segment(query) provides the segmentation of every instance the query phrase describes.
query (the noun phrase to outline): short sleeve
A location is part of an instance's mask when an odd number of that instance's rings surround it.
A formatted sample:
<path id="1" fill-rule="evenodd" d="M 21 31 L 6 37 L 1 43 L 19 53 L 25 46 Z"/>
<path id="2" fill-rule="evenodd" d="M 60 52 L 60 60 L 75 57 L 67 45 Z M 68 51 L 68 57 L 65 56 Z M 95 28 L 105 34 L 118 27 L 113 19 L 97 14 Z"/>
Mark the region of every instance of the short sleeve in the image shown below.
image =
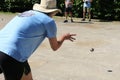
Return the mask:
<path id="1" fill-rule="evenodd" d="M 56 37 L 57 30 L 56 25 L 54 20 L 52 20 L 46 24 L 46 27 L 47 37 L 50 38 Z"/>

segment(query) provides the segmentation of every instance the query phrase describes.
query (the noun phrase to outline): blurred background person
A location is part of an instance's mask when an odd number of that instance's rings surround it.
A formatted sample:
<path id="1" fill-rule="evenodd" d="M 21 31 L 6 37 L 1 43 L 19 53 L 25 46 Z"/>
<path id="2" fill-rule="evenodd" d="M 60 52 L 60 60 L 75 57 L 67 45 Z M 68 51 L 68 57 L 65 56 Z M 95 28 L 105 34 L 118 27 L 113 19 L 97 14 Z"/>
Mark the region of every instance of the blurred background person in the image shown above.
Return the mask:
<path id="1" fill-rule="evenodd" d="M 72 9 L 74 0 L 65 0 L 65 18 L 64 23 L 68 22 L 68 18 L 69 14 L 71 18 L 71 22 L 73 22 L 72 15 Z"/>
<path id="2" fill-rule="evenodd" d="M 82 21 L 86 21 L 85 20 L 87 14 L 89 21 L 91 21 L 91 6 L 92 0 L 83 0 L 83 17 Z"/>

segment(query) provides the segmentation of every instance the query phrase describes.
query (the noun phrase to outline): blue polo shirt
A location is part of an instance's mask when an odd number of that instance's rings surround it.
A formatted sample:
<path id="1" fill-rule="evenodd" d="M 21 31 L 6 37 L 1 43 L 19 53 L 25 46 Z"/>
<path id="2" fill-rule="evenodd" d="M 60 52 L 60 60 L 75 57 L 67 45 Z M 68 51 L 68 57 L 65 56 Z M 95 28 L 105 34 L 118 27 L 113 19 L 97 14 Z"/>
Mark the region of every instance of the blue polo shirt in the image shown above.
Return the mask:
<path id="1" fill-rule="evenodd" d="M 1 51 L 15 59 L 21 62 L 22 62 L 26 61 L 37 48 L 46 37 L 51 38 L 56 37 L 56 25 L 53 19 L 45 14 L 37 11 L 29 10 L 31 11 L 27 11 L 20 14 L 14 17 L 0 32 L 0 51 Z"/>

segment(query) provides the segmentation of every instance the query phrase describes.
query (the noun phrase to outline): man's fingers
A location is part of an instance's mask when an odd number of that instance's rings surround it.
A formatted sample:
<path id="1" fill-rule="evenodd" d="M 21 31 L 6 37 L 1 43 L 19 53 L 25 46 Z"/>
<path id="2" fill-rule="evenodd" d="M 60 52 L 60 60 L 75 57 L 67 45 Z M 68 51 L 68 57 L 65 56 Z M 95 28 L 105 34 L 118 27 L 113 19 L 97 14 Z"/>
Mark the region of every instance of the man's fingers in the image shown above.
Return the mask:
<path id="1" fill-rule="evenodd" d="M 71 37 L 68 39 L 73 42 L 75 40 L 77 40 L 75 38 Z"/>
<path id="2" fill-rule="evenodd" d="M 76 36 L 76 34 L 70 34 L 70 36 Z"/>

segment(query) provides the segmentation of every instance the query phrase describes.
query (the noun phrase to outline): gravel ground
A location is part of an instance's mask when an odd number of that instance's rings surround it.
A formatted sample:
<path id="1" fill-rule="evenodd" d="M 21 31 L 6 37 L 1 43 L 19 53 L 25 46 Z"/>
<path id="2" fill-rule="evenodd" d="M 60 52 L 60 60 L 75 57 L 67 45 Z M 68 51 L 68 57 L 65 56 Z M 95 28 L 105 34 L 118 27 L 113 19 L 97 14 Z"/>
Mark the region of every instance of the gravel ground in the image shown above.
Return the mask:
<path id="1" fill-rule="evenodd" d="M 120 22 L 110 21 L 112 22 L 101 22 L 98 20 L 93 20 L 90 22 L 81 22 L 81 19 L 79 18 L 74 18 L 74 23 L 69 22 L 67 23 L 63 23 L 64 19 L 64 17 L 54 17 L 58 27 L 58 37 L 62 34 L 67 33 L 65 32 L 75 33 L 77 34 L 75 42 L 65 41 L 61 48 L 57 51 L 52 51 L 50 47 L 47 39 L 45 39 L 45 40 L 41 45 L 34 53 L 35 54 L 31 56 L 29 60 L 31 67 L 33 75 L 34 80 L 119 80 L 120 78 L 120 61 L 119 63 L 120 57 L 120 41 L 119 43 L 120 37 Z M 12 18 L 16 15 L 14 14 L 0 14 L 0 29 Z M 3 77 L 2 73 L 0 76 L 0 80 L 4 80 Z"/>

